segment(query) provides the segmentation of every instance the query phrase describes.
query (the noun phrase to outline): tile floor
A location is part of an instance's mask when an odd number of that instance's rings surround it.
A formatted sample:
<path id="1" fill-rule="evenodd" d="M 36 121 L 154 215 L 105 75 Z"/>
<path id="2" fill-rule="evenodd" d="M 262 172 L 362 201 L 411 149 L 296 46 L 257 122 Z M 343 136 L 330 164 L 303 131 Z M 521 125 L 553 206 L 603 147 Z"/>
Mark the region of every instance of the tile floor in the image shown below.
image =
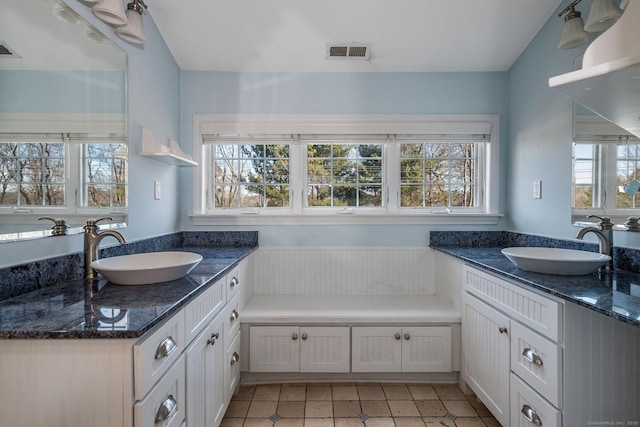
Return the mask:
<path id="1" fill-rule="evenodd" d="M 483 404 L 473 396 L 465 396 L 456 385 L 431 385 L 360 383 L 310 383 L 306 384 L 279 384 L 248 386 L 241 386 L 237 395 L 233 398 L 220 427 L 441 427 L 496 427 L 500 426 Z"/>

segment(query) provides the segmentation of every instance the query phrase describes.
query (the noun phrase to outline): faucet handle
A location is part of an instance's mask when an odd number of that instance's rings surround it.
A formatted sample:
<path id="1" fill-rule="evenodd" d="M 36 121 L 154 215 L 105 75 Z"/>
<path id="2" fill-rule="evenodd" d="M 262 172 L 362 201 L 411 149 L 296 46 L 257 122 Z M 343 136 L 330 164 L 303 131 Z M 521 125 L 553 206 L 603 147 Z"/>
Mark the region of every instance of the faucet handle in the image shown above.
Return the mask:
<path id="1" fill-rule="evenodd" d="M 606 216 L 590 215 L 588 215 L 587 218 L 596 218 L 600 220 L 598 224 L 601 230 L 612 230 L 613 228 L 613 224 L 610 218 Z"/>
<path id="2" fill-rule="evenodd" d="M 112 218 L 110 217 L 105 217 L 97 219 L 91 218 L 87 219 L 86 224 L 83 228 L 86 230 L 93 230 L 93 231 L 97 230 L 97 223 L 104 220 L 110 220 L 111 222 Z"/>
<path id="3" fill-rule="evenodd" d="M 38 219 L 41 220 L 48 220 L 53 222 L 54 224 L 52 228 L 53 232 L 52 235 L 55 236 L 66 235 L 66 234 L 68 227 L 65 220 L 61 218 L 42 217 Z"/>

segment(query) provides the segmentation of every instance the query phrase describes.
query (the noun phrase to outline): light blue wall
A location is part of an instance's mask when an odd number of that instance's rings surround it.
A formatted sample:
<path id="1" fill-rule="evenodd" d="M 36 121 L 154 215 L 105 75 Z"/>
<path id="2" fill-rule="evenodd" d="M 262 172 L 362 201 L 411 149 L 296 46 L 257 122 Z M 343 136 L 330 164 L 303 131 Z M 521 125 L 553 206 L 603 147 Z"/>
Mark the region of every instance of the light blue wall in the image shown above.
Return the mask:
<path id="1" fill-rule="evenodd" d="M 575 59 L 584 52 L 586 46 L 570 50 L 561 50 L 557 48 L 562 29 L 562 19 L 557 17 L 557 13 L 569 4 L 567 0 L 558 8 L 513 66 L 509 73 L 510 112 L 507 160 L 504 164 L 507 176 L 507 195 L 506 199 L 507 229 L 511 231 L 574 239 L 578 229 L 570 225 L 571 205 L 571 171 L 572 101 L 548 85 L 549 77 L 573 71 Z M 618 232 L 614 239 L 617 246 L 640 247 L 640 237 L 635 233 Z M 536 200 L 532 197 L 533 180 L 542 180 L 542 199 Z M 585 17 L 588 12 L 590 1 L 580 3 L 579 8 Z"/>
<path id="2" fill-rule="evenodd" d="M 181 131 L 185 149 L 191 152 L 190 144 L 193 139 L 193 114 L 470 114 L 499 114 L 501 118 L 501 129 L 504 159 L 508 117 L 508 73 L 489 73 L 254 73 L 181 71 Z M 378 226 L 346 226 L 278 226 L 246 227 L 260 232 L 260 244 L 264 246 L 295 245 L 370 245 L 427 246 L 429 227 L 423 225 L 409 226 L 388 225 Z M 182 170 L 181 188 L 182 228 L 186 230 L 224 230 L 230 227 L 193 227 L 189 216 L 192 212 L 192 196 L 193 170 Z M 483 227 L 471 227 L 475 229 L 487 229 Z"/>
<path id="3" fill-rule="evenodd" d="M 0 112 L 5 113 L 115 113 L 123 114 L 125 110 L 125 96 L 121 88 L 125 87 L 126 75 L 121 71 L 64 71 L 4 70 L 0 73 Z"/>
<path id="4" fill-rule="evenodd" d="M 93 16 L 90 11 L 91 4 L 75 0 L 66 0 L 70 6 L 104 33 L 128 54 L 128 109 L 129 159 L 129 226 L 123 233 L 128 242 L 177 231 L 179 214 L 178 189 L 178 168 L 139 155 L 141 144 L 141 126 L 151 128 L 159 142 L 168 144 L 169 138 L 180 139 L 180 71 L 167 46 L 149 14 L 145 14 L 144 21 L 146 40 L 144 47 L 129 44 L 115 36 L 114 29 Z M 0 244 L 0 267 L 81 251 L 83 243 L 81 235 L 42 239 L 34 241 Z M 162 189 L 162 200 L 153 200 L 154 180 L 160 180 Z M 111 244 L 111 239 L 105 239 L 104 244 Z"/>

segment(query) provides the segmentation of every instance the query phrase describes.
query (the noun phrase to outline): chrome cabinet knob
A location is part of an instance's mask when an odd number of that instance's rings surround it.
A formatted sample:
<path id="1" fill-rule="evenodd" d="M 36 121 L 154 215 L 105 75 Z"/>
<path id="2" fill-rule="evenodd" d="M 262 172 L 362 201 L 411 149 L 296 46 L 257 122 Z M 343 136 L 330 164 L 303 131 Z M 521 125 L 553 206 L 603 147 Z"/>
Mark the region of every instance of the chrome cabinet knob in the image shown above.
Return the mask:
<path id="1" fill-rule="evenodd" d="M 401 337 L 400 333 L 396 333 L 394 336 L 396 340 L 400 340 L 401 338 Z"/>
<path id="2" fill-rule="evenodd" d="M 306 333 L 303 333 L 301 337 L 303 341 L 304 340 L 307 340 L 308 337 Z"/>
<path id="3" fill-rule="evenodd" d="M 294 340 L 294 341 L 298 339 L 298 335 L 294 333 L 292 336 L 292 340 Z"/>
<path id="4" fill-rule="evenodd" d="M 238 319 L 239 315 L 237 311 L 234 309 L 231 313 L 230 317 L 230 321 L 234 321 Z"/>
<path id="5" fill-rule="evenodd" d="M 207 345 L 214 345 L 216 341 L 219 337 L 219 333 L 215 332 L 217 333 L 212 333 L 210 337 L 207 341 Z"/>
<path id="6" fill-rule="evenodd" d="M 404 339 L 406 340 L 410 340 L 410 336 L 408 333 L 404 335 Z"/>

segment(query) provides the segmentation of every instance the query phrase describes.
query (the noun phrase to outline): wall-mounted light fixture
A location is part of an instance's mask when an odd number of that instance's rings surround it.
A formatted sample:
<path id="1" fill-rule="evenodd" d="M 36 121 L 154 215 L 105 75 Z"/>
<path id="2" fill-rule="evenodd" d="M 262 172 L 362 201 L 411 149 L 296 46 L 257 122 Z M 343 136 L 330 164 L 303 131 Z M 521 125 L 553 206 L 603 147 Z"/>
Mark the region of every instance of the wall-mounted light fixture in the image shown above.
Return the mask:
<path id="1" fill-rule="evenodd" d="M 588 17 L 585 26 L 585 30 L 589 32 L 600 32 L 606 30 L 617 21 L 621 14 L 614 0 L 592 0 Z"/>
<path id="2" fill-rule="evenodd" d="M 116 34 L 121 38 L 131 43 L 139 44 L 143 44 L 145 41 L 142 16 L 143 12 L 147 7 L 143 0 L 134 0 L 127 5 L 126 17 L 128 21 L 126 25 L 118 27 L 116 30 Z"/>
<path id="3" fill-rule="evenodd" d="M 580 12 L 575 10 L 576 5 L 582 0 L 575 0 L 559 13 L 558 16 L 562 16 L 566 14 L 564 18 L 564 24 L 561 39 L 558 45 L 559 49 L 571 49 L 582 45 L 589 40 L 589 34 L 586 32 L 601 32 L 607 29 L 617 21 L 621 14 L 614 0 L 592 0 L 590 9 L 586 24 L 582 20 Z M 626 1 L 622 0 L 623 4 Z"/>
<path id="4" fill-rule="evenodd" d="M 589 35 L 584 29 L 584 23 L 581 17 L 581 13 L 575 10 L 575 5 L 582 0 L 577 0 L 573 2 L 557 15 L 560 17 L 566 13 L 560 42 L 559 41 L 558 48 L 563 49 L 570 49 L 578 47 L 586 43 L 589 39 Z"/>
<path id="5" fill-rule="evenodd" d="M 147 6 L 143 0 L 130 0 L 125 11 L 123 0 L 82 0 L 86 3 L 96 3 L 92 8 L 93 14 L 104 22 L 117 27 L 115 31 L 119 37 L 128 42 L 136 44 L 143 44 L 145 40 L 143 25 L 142 15 Z"/>
<path id="6" fill-rule="evenodd" d="M 127 19 L 124 8 L 123 1 L 121 0 L 100 0 L 92 7 L 92 11 L 95 16 L 107 23 L 112 25 L 119 26 L 127 24 Z"/>

